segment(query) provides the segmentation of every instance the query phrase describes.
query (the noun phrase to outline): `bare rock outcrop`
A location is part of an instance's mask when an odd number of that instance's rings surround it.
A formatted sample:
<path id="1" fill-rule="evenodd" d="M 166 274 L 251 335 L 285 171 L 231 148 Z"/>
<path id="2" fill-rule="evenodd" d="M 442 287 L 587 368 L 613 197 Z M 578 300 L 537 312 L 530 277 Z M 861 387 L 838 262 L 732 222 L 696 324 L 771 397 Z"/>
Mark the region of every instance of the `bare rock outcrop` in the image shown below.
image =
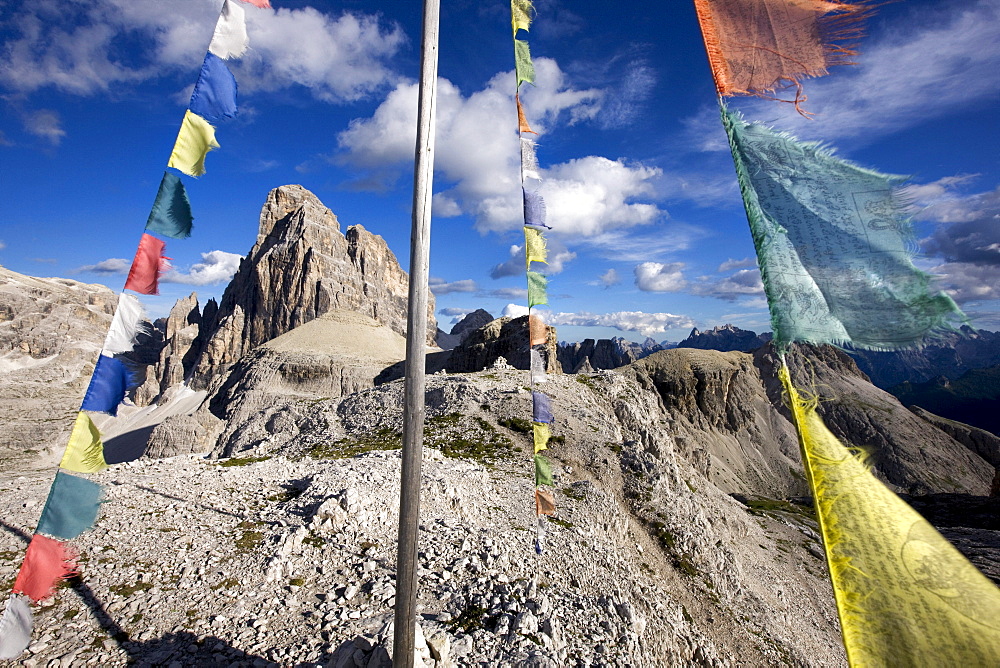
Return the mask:
<path id="1" fill-rule="evenodd" d="M 103 343 L 117 303 L 117 294 L 107 287 L 60 278 L 34 278 L 0 267 L 0 420 L 4 424 L 0 447 L 0 459 L 12 464 L 15 460 L 35 461 L 39 452 L 64 446 L 73 422 L 73 414 L 78 410 Z"/>
<path id="2" fill-rule="evenodd" d="M 771 496 L 793 496 L 805 493 L 796 432 L 784 403 L 776 372 L 777 359 L 770 344 L 752 354 L 680 348 L 657 353 L 622 370 L 630 372 L 641 385 L 658 393 L 678 447 L 699 471 L 723 489 L 732 492 L 746 491 Z M 948 492 L 987 494 L 993 477 L 993 467 L 957 440 L 908 411 L 893 396 L 873 386 L 846 353 L 831 347 L 799 346 L 787 357 L 796 379 L 812 379 L 811 389 L 821 394 L 820 413 L 830 430 L 844 442 L 869 452 L 875 474 L 897 490 L 911 493 Z"/>
<path id="3" fill-rule="evenodd" d="M 492 366 L 500 356 L 505 358 L 509 364 L 518 369 L 530 369 L 530 357 L 528 341 L 529 316 L 522 316 L 517 318 L 504 317 L 494 320 L 486 325 L 470 332 L 462 343 L 452 350 L 446 367 L 449 372 L 468 372 L 479 371 Z M 547 326 L 547 340 L 542 355 L 548 373 L 562 373 L 562 368 L 557 357 L 556 328 Z"/>
<path id="4" fill-rule="evenodd" d="M 408 277 L 382 238 L 355 224 L 342 235 L 337 218 L 315 195 L 299 185 L 287 185 L 271 190 L 262 209 L 257 240 L 226 290 L 217 308 L 211 301 L 201 314 L 194 339 L 185 328 L 190 326 L 198 305 L 183 299 L 167 322 L 167 339 L 174 331 L 175 339 L 153 374 L 161 392 L 181 376 L 195 389 L 207 388 L 244 355 L 262 344 L 334 310 L 362 313 L 405 337 Z M 432 343 L 436 325 L 433 296 L 428 307 L 428 344 Z"/>

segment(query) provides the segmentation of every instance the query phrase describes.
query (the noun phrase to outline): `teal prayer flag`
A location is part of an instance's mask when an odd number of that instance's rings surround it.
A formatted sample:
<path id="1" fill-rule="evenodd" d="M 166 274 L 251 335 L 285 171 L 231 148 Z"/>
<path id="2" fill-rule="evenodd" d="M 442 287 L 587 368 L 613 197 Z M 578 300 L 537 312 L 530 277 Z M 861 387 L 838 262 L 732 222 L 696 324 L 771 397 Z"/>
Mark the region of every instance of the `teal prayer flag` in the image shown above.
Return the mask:
<path id="1" fill-rule="evenodd" d="M 729 139 L 769 306 L 775 343 L 780 346 L 793 341 L 844 345 L 875 350 L 892 350 L 911 346 L 950 327 L 949 320 L 965 318 L 950 296 L 932 288 L 932 276 L 914 267 L 911 249 L 913 230 L 898 191 L 904 177 L 883 174 L 835 157 L 832 151 L 816 143 L 801 142 L 759 124 L 748 123 L 722 105 L 722 117 Z"/>
<path id="2" fill-rule="evenodd" d="M 151 211 L 149 215 L 145 229 L 168 237 L 180 239 L 190 237 L 193 224 L 193 217 L 190 203 L 182 181 L 178 176 L 165 171 Z"/>
<path id="3" fill-rule="evenodd" d="M 36 531 L 59 539 L 72 540 L 91 527 L 95 522 L 101 502 L 102 486 L 84 478 L 57 471 L 37 527 Z"/>
<path id="4" fill-rule="evenodd" d="M 529 308 L 534 306 L 547 304 L 547 279 L 545 275 L 532 271 L 527 271 L 528 292 Z"/>

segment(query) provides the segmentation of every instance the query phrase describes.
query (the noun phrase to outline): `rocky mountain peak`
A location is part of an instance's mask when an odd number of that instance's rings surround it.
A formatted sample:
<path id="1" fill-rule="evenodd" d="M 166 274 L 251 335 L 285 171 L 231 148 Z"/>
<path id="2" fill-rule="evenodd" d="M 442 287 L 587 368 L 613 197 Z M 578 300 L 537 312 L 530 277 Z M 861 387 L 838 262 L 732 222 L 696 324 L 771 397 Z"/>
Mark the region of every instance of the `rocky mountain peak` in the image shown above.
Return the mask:
<path id="1" fill-rule="evenodd" d="M 771 340 L 771 333 L 766 333 L 759 335 L 752 331 L 742 329 L 731 324 L 724 324 L 703 332 L 694 327 L 689 337 L 678 344 L 678 348 L 692 348 L 706 350 L 750 352 Z"/>
<path id="2" fill-rule="evenodd" d="M 355 224 L 342 235 L 337 217 L 313 193 L 298 185 L 285 185 L 270 191 L 262 208 L 257 241 L 247 254 L 218 304 L 209 301 L 199 319 L 195 295 L 181 300 L 171 313 L 165 328 L 168 345 L 172 336 L 194 325 L 194 333 L 165 350 L 151 380 L 161 391 L 181 379 L 188 379 L 194 389 L 206 388 L 244 355 L 258 346 L 331 311 L 350 311 L 365 315 L 405 337 L 408 277 L 382 238 Z M 432 343 L 436 325 L 433 296 L 429 299 L 428 343 Z M 155 394 L 147 391 L 147 400 L 155 399 Z"/>

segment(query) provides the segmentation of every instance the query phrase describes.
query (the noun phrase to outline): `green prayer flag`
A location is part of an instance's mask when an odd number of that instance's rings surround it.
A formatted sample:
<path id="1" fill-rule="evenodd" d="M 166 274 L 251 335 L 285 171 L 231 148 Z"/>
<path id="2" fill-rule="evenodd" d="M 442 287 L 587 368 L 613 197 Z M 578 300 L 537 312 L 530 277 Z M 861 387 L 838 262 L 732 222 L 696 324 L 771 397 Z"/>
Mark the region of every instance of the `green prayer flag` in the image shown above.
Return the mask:
<path id="1" fill-rule="evenodd" d="M 553 484 L 551 465 L 543 455 L 539 454 L 535 454 L 534 458 L 535 464 L 535 482 L 536 486 L 541 486 L 545 485 L 552 486 Z"/>
<path id="2" fill-rule="evenodd" d="M 547 277 L 535 271 L 527 271 L 528 292 L 529 308 L 534 306 L 547 304 Z"/>
<path id="3" fill-rule="evenodd" d="M 515 55 L 515 59 L 517 83 L 518 88 L 522 82 L 534 83 L 535 71 L 531 59 L 528 41 L 514 39 Z"/>
<path id="4" fill-rule="evenodd" d="M 950 327 L 949 320 L 965 318 L 950 296 L 932 288 L 932 277 L 913 266 L 911 248 L 913 229 L 897 191 L 904 179 L 858 166 L 834 156 L 831 150 L 816 143 L 800 141 L 759 124 L 748 123 L 722 105 L 722 117 L 729 139 L 769 306 L 775 343 L 779 346 L 794 341 L 840 345 L 877 350 L 903 349 Z"/>

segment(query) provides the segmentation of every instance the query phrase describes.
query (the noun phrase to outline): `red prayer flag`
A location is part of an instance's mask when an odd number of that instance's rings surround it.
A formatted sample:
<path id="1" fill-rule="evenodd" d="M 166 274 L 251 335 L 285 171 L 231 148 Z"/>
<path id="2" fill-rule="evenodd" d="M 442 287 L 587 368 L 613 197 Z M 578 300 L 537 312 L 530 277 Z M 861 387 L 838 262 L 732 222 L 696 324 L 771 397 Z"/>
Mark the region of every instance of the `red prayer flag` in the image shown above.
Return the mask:
<path id="1" fill-rule="evenodd" d="M 269 0 L 241 0 L 246 3 L 251 4 L 259 8 L 271 8 Z"/>
<path id="2" fill-rule="evenodd" d="M 26 552 L 24 560 L 13 587 L 13 592 L 24 594 L 36 603 L 52 596 L 58 582 L 77 573 L 77 561 L 78 555 L 69 543 L 49 538 L 40 534 L 34 534 Z"/>
<path id="3" fill-rule="evenodd" d="M 158 294 L 158 284 L 159 276 L 170 268 L 167 257 L 163 256 L 165 242 L 147 234 L 143 234 L 141 239 L 124 288 L 143 294 L 152 295 Z"/>

